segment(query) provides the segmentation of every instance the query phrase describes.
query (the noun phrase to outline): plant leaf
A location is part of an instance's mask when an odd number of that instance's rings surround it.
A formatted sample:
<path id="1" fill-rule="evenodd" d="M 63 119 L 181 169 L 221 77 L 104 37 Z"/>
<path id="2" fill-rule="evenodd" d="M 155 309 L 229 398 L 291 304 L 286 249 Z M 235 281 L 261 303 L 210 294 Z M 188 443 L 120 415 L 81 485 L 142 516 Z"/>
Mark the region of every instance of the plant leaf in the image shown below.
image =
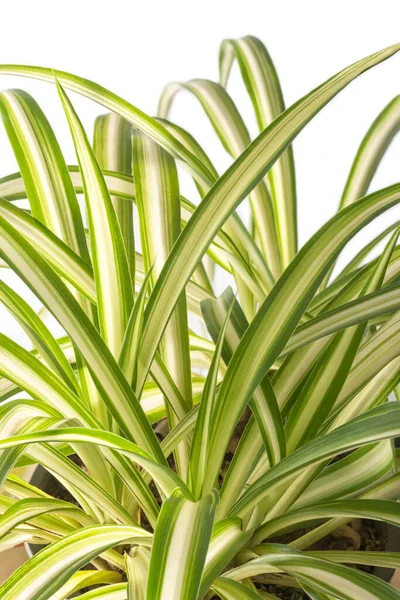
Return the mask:
<path id="1" fill-rule="evenodd" d="M 200 583 L 212 530 L 215 510 L 218 499 L 218 492 L 214 491 L 196 503 L 184 498 L 180 492 L 174 493 L 163 505 L 156 527 L 151 557 L 147 593 L 147 598 L 154 600 L 168 600 L 172 597 L 176 600 L 196 600 L 198 596 Z"/>
<path id="2" fill-rule="evenodd" d="M 33 215 L 62 240 L 85 261 L 90 260 L 79 206 L 61 150 L 49 123 L 36 101 L 26 92 L 19 90 L 9 90 L 0 92 L 0 109 L 5 127 L 20 167 Z"/>
<path id="3" fill-rule="evenodd" d="M 394 137 L 398 132 L 400 128 L 400 96 L 397 96 L 384 108 L 372 124 L 362 141 L 352 165 L 343 193 L 340 204 L 340 208 L 347 206 L 366 194 L 372 179 L 382 158 Z"/>
<path id="4" fill-rule="evenodd" d="M 143 332 L 142 349 L 140 361 L 143 374 L 147 372 L 157 347 L 161 333 L 164 329 L 178 297 L 210 243 L 230 214 L 266 173 L 300 131 L 325 104 L 358 75 L 397 51 L 400 47 L 396 46 L 353 65 L 334 77 L 291 107 L 263 131 L 260 135 L 232 165 L 203 200 L 184 229 L 166 263 L 149 300 L 146 311 L 146 324 Z"/>
<path id="5" fill-rule="evenodd" d="M 365 499 L 353 499 L 349 498 L 344 500 L 337 500 L 309 506 L 304 508 L 292 511 L 275 519 L 271 519 L 256 530 L 252 539 L 252 545 L 256 546 L 262 541 L 272 536 L 278 532 L 283 532 L 294 525 L 300 526 L 310 521 L 327 518 L 338 517 L 349 517 L 364 518 L 386 522 L 400 527 L 400 517 L 397 502 L 387 500 Z"/>
<path id="6" fill-rule="evenodd" d="M 113 113 L 109 113 L 96 118 L 94 125 L 93 146 L 94 154 L 101 169 L 108 188 L 109 187 L 104 171 L 113 171 L 129 175 L 128 181 L 132 181 L 132 124 Z M 127 260 L 132 282 L 135 282 L 135 256 L 134 223 L 133 207 L 131 203 L 117 196 L 112 196 L 111 198 L 119 225 L 124 243 Z"/>
<path id="7" fill-rule="evenodd" d="M 359 229 L 381 211 L 400 201 L 400 186 L 370 195 L 341 211 L 336 215 L 304 245 L 277 283 L 263 304 L 242 338 L 225 374 L 216 402 L 210 446 L 208 478 L 204 488 L 206 491 L 213 484 L 224 454 L 226 446 L 238 419 L 255 388 L 265 375 L 287 342 L 335 256 L 345 244 Z"/>
<path id="8" fill-rule="evenodd" d="M 231 514 L 240 516 L 262 499 L 267 493 L 272 491 L 272 486 L 282 482 L 292 473 L 299 472 L 305 467 L 311 464 L 315 464 L 340 453 L 385 439 L 393 438 L 398 435 L 397 429 L 400 424 L 400 408 L 394 403 L 387 403 L 374 409 L 342 426 L 298 449 L 292 454 L 286 457 L 250 486 L 231 510 Z"/>
<path id="9" fill-rule="evenodd" d="M 67 288 L 40 256 L 4 218 L 0 217 L 0 254 L 51 311 L 73 340 L 88 365 L 95 380 L 101 391 L 103 398 L 118 424 L 128 437 L 135 437 L 142 446 L 149 449 L 162 463 L 164 458 L 154 433 L 130 387 L 101 337 Z"/>
<path id="10" fill-rule="evenodd" d="M 234 579 L 241 579 L 259 574 L 284 571 L 295 577 L 299 582 L 303 583 L 324 594 L 332 595 L 341 600 L 352 600 L 356 598 L 363 598 L 363 600 L 394 600 L 400 597 L 400 593 L 387 583 L 363 572 L 308 555 L 302 554 L 283 545 L 266 545 L 264 555 L 230 571 L 225 576 Z"/>
<path id="11" fill-rule="evenodd" d="M 219 60 L 221 85 L 226 86 L 234 58 L 238 62 L 243 80 L 253 105 L 260 131 L 264 129 L 285 110 L 283 96 L 278 76 L 270 56 L 267 50 L 260 40 L 252 36 L 246 36 L 239 39 L 226 39 L 221 43 Z M 284 268 L 290 263 L 297 251 L 297 225 L 295 176 L 293 154 L 290 145 L 271 169 L 269 175 L 275 215 Z"/>
<path id="12" fill-rule="evenodd" d="M 118 357 L 126 327 L 133 304 L 133 289 L 122 235 L 107 187 L 90 145 L 89 141 L 76 113 L 62 87 L 57 82 L 57 87 L 71 131 L 81 171 L 88 216 L 92 259 L 97 293 L 97 303 L 99 316 L 100 330 L 105 341 L 114 357 Z"/>
<path id="13" fill-rule="evenodd" d="M 172 102 L 176 94 L 180 89 L 184 89 L 194 94 L 201 104 L 225 149 L 233 158 L 237 158 L 246 148 L 250 143 L 250 137 L 246 127 L 232 99 L 222 86 L 212 81 L 196 79 L 185 83 L 171 83 L 166 86 L 161 96 L 158 109 L 160 116 L 167 117 Z M 262 181 L 254 189 L 249 197 L 253 217 L 265 258 L 274 276 L 279 277 L 281 270 L 281 261 L 273 210 L 271 200 L 266 185 Z"/>
<path id="14" fill-rule="evenodd" d="M 12 600 L 28 596 L 31 600 L 45 600 L 64 585 L 73 574 L 104 551 L 119 544 L 128 542 L 149 544 L 152 536 L 142 528 L 123 525 L 101 525 L 81 529 L 48 546 L 39 552 L 15 571 L 0 588 L 0 596 L 5 600 Z"/>

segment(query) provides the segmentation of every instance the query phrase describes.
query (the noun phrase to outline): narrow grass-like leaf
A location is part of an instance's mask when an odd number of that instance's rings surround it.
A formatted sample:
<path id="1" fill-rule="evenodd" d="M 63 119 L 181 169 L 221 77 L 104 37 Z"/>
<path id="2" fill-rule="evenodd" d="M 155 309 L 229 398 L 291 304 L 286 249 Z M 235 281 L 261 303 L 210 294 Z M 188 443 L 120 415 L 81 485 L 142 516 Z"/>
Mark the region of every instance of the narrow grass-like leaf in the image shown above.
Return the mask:
<path id="1" fill-rule="evenodd" d="M 235 425 L 249 398 L 283 348 L 289 338 L 335 256 L 351 237 L 362 227 L 381 212 L 400 201 L 399 185 L 368 196 L 337 214 L 318 232 L 312 237 L 296 256 L 277 283 L 248 328 L 230 362 L 217 398 L 209 456 L 213 458 L 208 471 L 207 490 L 212 485 L 221 463 L 226 446 Z M 230 402 L 228 407 L 227 399 L 234 396 L 235 404 Z M 223 433 L 220 429 L 224 422 Z"/>
<path id="2" fill-rule="evenodd" d="M 198 596 L 200 583 L 212 530 L 215 510 L 218 499 L 218 492 L 214 491 L 198 502 L 192 502 L 183 497 L 180 492 L 174 493 L 163 505 L 155 532 L 151 558 L 147 591 L 147 598 L 154 600 L 168 600 L 172 597 L 176 600 L 195 600 Z"/>
<path id="3" fill-rule="evenodd" d="M 133 170 L 136 183 L 136 198 L 139 216 L 141 240 L 145 272 L 151 269 L 150 280 L 153 287 L 181 230 L 180 200 L 177 170 L 173 158 L 155 142 L 139 132 L 135 132 L 133 138 Z M 188 411 L 192 406 L 191 373 L 186 297 L 182 292 L 166 329 L 160 347 L 161 356 L 171 377 L 183 399 Z M 186 477 L 189 450 L 185 442 L 178 447 L 175 455 L 179 473 Z M 177 423 L 176 415 L 167 403 L 166 409 L 171 428 Z M 138 365 L 138 376 L 140 382 L 143 377 L 139 362 Z M 140 396 L 141 386 L 136 386 L 136 391 Z"/>
<path id="4" fill-rule="evenodd" d="M 361 346 L 345 384 L 338 398 L 333 410 L 335 412 L 349 400 L 383 368 L 399 356 L 400 322 L 400 314 L 398 311 L 387 321 Z"/>
<path id="5" fill-rule="evenodd" d="M 246 36 L 239 39 L 229 39 L 222 41 L 219 58 L 221 83 L 226 86 L 233 61 L 237 60 L 240 68 L 241 74 L 255 111 L 260 132 L 264 129 L 285 110 L 283 96 L 277 73 L 268 51 L 261 41 L 251 36 Z M 278 235 L 282 254 L 284 269 L 293 258 L 297 250 L 297 222 L 295 178 L 294 163 L 292 150 L 289 146 L 269 172 L 269 177 L 277 224 Z"/>
<path id="6" fill-rule="evenodd" d="M 202 485 L 207 466 L 208 445 L 209 441 L 212 420 L 212 416 L 217 384 L 219 365 L 221 357 L 226 331 L 233 306 L 233 301 L 226 314 L 225 320 L 222 324 L 217 339 L 212 361 L 205 382 L 194 429 L 193 439 L 190 450 L 189 469 L 189 483 L 194 495 L 196 498 L 201 496 Z"/>
<path id="7" fill-rule="evenodd" d="M 362 296 L 357 299 L 325 312 L 299 326 L 295 331 L 280 355 L 282 357 L 299 348 L 339 330 L 355 325 L 360 322 L 366 322 L 376 317 L 388 315 L 399 310 L 400 297 L 399 296 L 399 284 L 396 283 L 391 286 L 386 287 L 373 293 Z"/>
<path id="8" fill-rule="evenodd" d="M 107 187 L 90 145 L 89 141 L 76 113 L 62 87 L 58 84 L 58 89 L 71 131 L 82 175 L 89 223 L 91 250 L 97 294 L 97 303 L 99 315 L 100 329 L 103 337 L 114 357 L 118 357 L 126 327 L 133 304 L 133 289 L 122 235 Z"/>
<path id="9" fill-rule="evenodd" d="M 145 271 L 151 270 L 150 278 L 153 287 L 174 244 L 179 236 L 181 228 L 179 190 L 177 174 L 175 164 L 171 157 L 155 143 L 136 131 L 133 140 L 134 174 L 136 181 L 136 196 L 141 226 L 141 237 Z M 162 355 L 170 373 L 190 409 L 191 403 L 190 367 L 188 333 L 185 296 L 181 295 L 163 338 Z"/>
<path id="10" fill-rule="evenodd" d="M 81 595 L 81 600 L 95 600 L 99 599 L 104 600 L 127 600 L 127 584 L 125 583 L 120 584 L 105 586 L 96 589 L 85 593 Z"/>
<path id="11" fill-rule="evenodd" d="M 397 221 L 388 227 L 375 237 L 359 251 L 340 273 L 340 277 L 342 277 L 357 270 L 360 266 L 364 260 L 376 247 L 379 243 L 383 240 L 398 227 L 400 223 Z"/>
<path id="12" fill-rule="evenodd" d="M 79 393 L 79 386 L 73 371 L 69 363 L 57 342 L 47 327 L 23 298 L 14 291 L 4 282 L 0 282 L 0 300 L 14 316 L 31 339 L 34 345 L 50 368 L 56 372 L 70 387 Z"/>
<path id="13" fill-rule="evenodd" d="M 0 449 L 37 442 L 64 441 L 70 443 L 84 443 L 91 442 L 107 448 L 115 449 L 122 453 L 133 458 L 135 462 L 141 466 L 152 475 L 166 496 L 171 495 L 174 489 L 179 488 L 185 497 L 193 500 L 193 497 L 189 490 L 176 474 L 171 470 L 166 467 L 155 462 L 151 455 L 135 444 L 115 434 L 85 427 L 69 428 L 52 430 L 12 437 L 0 441 Z"/>
<path id="14" fill-rule="evenodd" d="M 216 233 L 235 208 L 261 179 L 299 132 L 335 95 L 361 73 L 398 51 L 399 47 L 395 46 L 359 62 L 343 71 L 299 101 L 286 111 L 264 130 L 226 172 L 203 200 L 183 231 L 168 259 L 153 291 L 146 310 L 146 324 L 143 334 L 142 349 L 140 361 L 143 374 L 147 372 L 156 349 L 162 332 L 181 292 Z"/>
<path id="15" fill-rule="evenodd" d="M 225 577 L 219 577 L 213 584 L 212 588 L 222 600 L 260 600 L 260 596 L 246 586 L 238 582 L 229 579 Z M 263 598 L 270 599 L 276 599 L 276 596 L 269 594 L 263 595 Z"/>
<path id="16" fill-rule="evenodd" d="M 45 228 L 42 224 L 34 219 L 26 212 L 0 198 L 0 215 L 3 217 L 20 232 L 49 263 L 57 272 L 93 303 L 97 301 L 92 269 L 90 264 L 84 261 L 49 230 Z"/>
<path id="17" fill-rule="evenodd" d="M 271 465 L 277 462 L 286 454 L 285 443 L 285 437 L 280 414 L 274 392 L 268 377 L 265 377 L 259 386 L 254 390 L 252 399 L 250 401 L 250 406 L 258 424 Z M 201 305 L 204 318 L 211 337 L 216 341 L 218 333 L 221 329 L 229 311 L 229 306 L 232 305 L 230 322 L 227 324 L 223 354 L 225 362 L 228 365 L 248 327 L 248 322 L 239 305 L 235 300 L 231 289 L 229 288 L 216 300 L 206 300 Z"/>
<path id="18" fill-rule="evenodd" d="M 396 500 L 400 499 L 400 473 L 396 474 L 374 483 L 365 491 L 360 495 L 360 499 Z M 289 544 L 292 548 L 302 549 L 310 547 L 314 543 L 318 541 L 330 533 L 345 525 L 352 519 L 344 518 L 336 517 L 320 525 L 309 531 Z"/>
<path id="19" fill-rule="evenodd" d="M 125 554 L 126 573 L 128 581 L 127 591 L 128 593 L 127 600 L 146 600 L 146 593 L 150 561 L 150 554 L 147 548 L 139 546 L 135 546 L 130 550 L 129 554 Z"/>
<path id="20" fill-rule="evenodd" d="M 96 117 L 94 125 L 93 150 L 100 168 L 104 171 L 114 171 L 128 175 L 132 174 L 132 124 L 113 113 Z M 124 243 L 127 260 L 132 282 L 135 282 L 135 252 L 133 207 L 130 202 L 117 196 L 112 196 L 112 201 L 119 225 Z"/>
<path id="21" fill-rule="evenodd" d="M 218 521 L 215 525 L 213 531 L 208 549 L 205 567 L 203 572 L 201 585 L 198 597 L 202 597 L 208 590 L 212 583 L 220 573 L 224 571 L 231 562 L 236 554 L 245 546 L 252 534 L 252 530 L 243 531 L 241 519 L 231 518 Z"/>
<path id="22" fill-rule="evenodd" d="M 389 523 L 393 525 L 400 526 L 400 516 L 397 502 L 386 500 L 365 499 L 361 500 L 357 499 L 348 499 L 344 500 L 339 500 L 313 505 L 300 509 L 291 511 L 283 516 L 269 521 L 256 530 L 252 539 L 252 545 L 255 546 L 269 537 L 271 537 L 278 532 L 282 532 L 294 526 L 299 527 L 311 521 L 327 518 L 336 517 L 348 517 L 363 518 L 382 521 Z"/>
<path id="23" fill-rule="evenodd" d="M 0 538 L 3 537 L 17 526 L 38 516 L 50 512 L 63 513 L 77 520 L 83 524 L 89 525 L 91 520 L 85 514 L 82 510 L 69 503 L 58 500 L 39 498 L 21 500 L 12 505 L 0 518 Z"/>
<path id="24" fill-rule="evenodd" d="M 272 491 L 272 486 L 282 481 L 292 473 L 300 472 L 303 468 L 311 464 L 315 464 L 342 452 L 385 439 L 397 437 L 400 423 L 400 408 L 394 403 L 387 403 L 374 409 L 346 424 L 300 448 L 283 460 L 250 486 L 232 509 L 231 513 L 239 516 L 243 514 L 263 498 L 267 493 Z"/>
<path id="25" fill-rule="evenodd" d="M 331 551 L 317 551 L 307 552 L 307 554 L 315 557 L 325 559 L 333 562 L 357 564 L 373 566 L 381 566 L 387 568 L 398 569 L 400 566 L 400 553 L 394 552 L 352 551 L 353 552 L 335 551 Z"/>
<path id="26" fill-rule="evenodd" d="M 167 85 L 162 94 L 159 104 L 159 116 L 167 116 L 174 97 L 181 88 L 193 93 L 201 104 L 225 149 L 233 158 L 237 158 L 246 148 L 251 140 L 246 127 L 232 99 L 222 86 L 209 80 L 193 80 L 183 84 L 175 83 Z M 281 259 L 274 219 L 274 213 L 270 197 L 266 185 L 261 181 L 249 196 L 254 221 L 259 237 L 263 253 L 274 276 L 278 277 L 281 272 Z"/>
<path id="27" fill-rule="evenodd" d="M 311 439 L 317 434 L 325 419 L 328 415 L 344 385 L 362 339 L 366 328 L 365 322 L 335 335 L 326 349 L 322 354 L 300 392 L 287 420 L 285 430 L 289 452 L 297 447 Z M 399 232 L 396 230 L 386 247 L 369 279 L 361 293 L 362 295 L 374 292 L 382 285 L 385 273 L 398 238 Z"/>
<path id="28" fill-rule="evenodd" d="M 82 219 L 78 203 L 62 153 L 55 136 L 47 119 L 37 103 L 29 94 L 20 90 L 1 91 L 0 98 L 0 109 L 7 132 L 20 167 L 33 215 L 60 238 L 85 260 L 90 260 L 88 252 Z"/>
<path id="29" fill-rule="evenodd" d="M 400 598 L 400 593 L 391 586 L 385 582 L 365 573 L 336 564 L 323 559 L 299 553 L 280 545 L 266 545 L 263 556 L 252 560 L 244 565 L 230 571 L 224 575 L 235 580 L 264 573 L 284 571 L 296 577 L 300 582 L 310 586 L 321 592 L 342 600 L 354 600 L 354 598 L 363 598 L 363 600 L 395 600 Z"/>
<path id="30" fill-rule="evenodd" d="M 100 389 L 110 411 L 121 428 L 129 438 L 135 437 L 143 447 L 148 449 L 163 463 L 164 458 L 154 434 L 141 408 L 130 387 L 101 337 L 69 291 L 48 265 L 22 237 L 17 231 L 0 217 L 0 229 L 1 233 L 0 254 L 33 290 L 64 327 L 78 348 L 89 367 L 94 378 Z"/>
<path id="31" fill-rule="evenodd" d="M 0 65 L 0 73 L 30 77 L 54 83 L 56 78 L 64 87 L 81 94 L 101 104 L 108 109 L 120 115 L 157 142 L 176 158 L 183 162 L 197 179 L 207 185 L 212 184 L 213 176 L 199 158 L 193 154 L 159 123 L 122 98 L 98 84 L 83 78 L 63 71 L 40 67 L 16 65 Z"/>
<path id="32" fill-rule="evenodd" d="M 351 168 L 340 203 L 340 209 L 354 202 L 367 193 L 370 183 L 385 153 L 394 137 L 398 132 L 400 128 L 400 96 L 397 96 L 383 109 L 371 126 L 365 136 L 359 148 Z"/>
<path id="33" fill-rule="evenodd" d="M 96 571 L 90 570 L 86 571 L 82 570 L 73 575 L 66 584 L 59 589 L 56 593 L 51 596 L 50 600 L 63 600 L 70 597 L 72 593 L 75 594 L 84 588 L 101 585 L 102 584 L 114 584 L 121 581 L 122 577 L 120 573 L 113 571 Z"/>
<path id="34" fill-rule="evenodd" d="M 70 576 L 104 551 L 119 544 L 128 542 L 149 544 L 152 536 L 142 528 L 123 525 L 102 525 L 82 529 L 68 536 L 42 550 L 18 569 L 14 573 L 0 588 L 0 597 L 5 600 L 16 600 L 24 597 L 33 600 L 46 600 L 63 585 L 67 582 Z"/>
<path id="35" fill-rule="evenodd" d="M 136 376 L 138 349 L 139 351 L 140 335 L 142 330 L 144 310 L 146 301 L 146 296 L 149 285 L 149 280 L 151 273 L 151 268 L 147 273 L 142 284 L 131 312 L 123 340 L 118 362 L 121 369 L 128 382 L 134 387 Z"/>
<path id="36" fill-rule="evenodd" d="M 325 467 L 321 472 L 307 488 L 293 505 L 295 509 L 328 500 L 359 494 L 391 472 L 393 468 L 393 449 L 390 441 L 386 441 L 367 447 L 363 447 L 347 456 Z"/>

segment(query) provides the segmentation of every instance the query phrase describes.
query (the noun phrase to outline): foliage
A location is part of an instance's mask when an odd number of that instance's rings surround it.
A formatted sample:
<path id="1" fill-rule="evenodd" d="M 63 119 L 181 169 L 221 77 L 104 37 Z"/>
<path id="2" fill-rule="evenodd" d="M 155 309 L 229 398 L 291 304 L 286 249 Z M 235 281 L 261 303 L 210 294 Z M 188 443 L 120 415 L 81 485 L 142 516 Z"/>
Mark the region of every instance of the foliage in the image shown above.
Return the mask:
<path id="1" fill-rule="evenodd" d="M 49 122 L 36 101 L 23 90 L 0 92 L 0 112 L 20 171 L 0 180 L 0 266 L 16 273 L 42 305 L 38 313 L 10 286 L 0 281 L 0 299 L 33 344 L 29 350 L 0 334 L 0 481 L 0 551 L 24 541 L 44 546 L 0 587 L 1 600 L 60 600 L 91 586 L 82 598 L 170 600 L 276 598 L 268 583 L 298 588 L 310 599 L 396 599 L 400 594 L 388 584 L 347 564 L 400 567 L 400 554 L 393 552 L 312 550 L 313 544 L 355 519 L 372 519 L 399 527 L 400 474 L 393 440 L 400 435 L 400 409 L 396 395 L 400 381 L 400 257 L 398 221 L 376 237 L 341 271 L 333 267 L 346 244 L 371 221 L 400 202 L 400 183 L 368 194 L 369 184 L 400 123 L 400 105 L 398 97 L 385 108 L 365 135 L 350 172 L 338 211 L 302 248 L 298 249 L 295 173 L 291 143 L 308 122 L 354 78 L 396 53 L 400 46 L 390 47 L 348 67 L 285 110 L 280 83 L 268 52 L 259 40 L 249 37 L 221 43 L 219 83 L 198 79 L 165 87 L 154 119 L 100 85 L 67 73 L 38 67 L 2 65 L 0 72 L 55 82 L 75 146 L 77 165 L 68 166 Z M 194 136 L 167 118 L 179 90 L 187 90 L 200 102 L 232 164 L 221 176 Z M 226 88 L 233 63 L 237 62 L 261 132 L 254 141 Z M 54 498 L 20 478 L 14 468 L 40 464 L 70 493 L 65 500 Z M 96 119 L 92 144 L 69 98 L 70 89 L 101 104 L 111 112 Z M 197 204 L 180 195 L 180 166 L 193 177 L 199 197 Z M 233 283 L 217 298 L 213 289 L 222 272 Z M 251 222 L 248 228 L 235 210 L 242 201 L 248 202 Z M 369 257 L 383 239 L 388 238 L 378 257 Z M 291 542 L 275 543 L 288 531 Z M 55 336 L 54 322 L 64 336 Z"/>

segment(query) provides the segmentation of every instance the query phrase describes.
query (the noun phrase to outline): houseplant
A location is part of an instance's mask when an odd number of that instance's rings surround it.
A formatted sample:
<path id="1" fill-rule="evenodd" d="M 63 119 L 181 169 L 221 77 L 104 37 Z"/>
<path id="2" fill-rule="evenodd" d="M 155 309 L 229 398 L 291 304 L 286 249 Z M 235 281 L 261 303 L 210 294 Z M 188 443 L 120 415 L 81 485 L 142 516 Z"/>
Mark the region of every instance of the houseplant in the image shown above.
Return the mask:
<path id="1" fill-rule="evenodd" d="M 19 89 L 0 93 L 0 110 L 20 171 L 0 181 L 0 257 L 37 297 L 43 307 L 38 314 L 14 289 L 1 282 L 0 298 L 33 342 L 30 352 L 2 334 L 0 340 L 1 497 L 0 550 L 24 541 L 44 546 L 0 587 L 1 600 L 64 598 L 89 587 L 82 598 L 174 600 L 219 597 L 225 600 L 289 597 L 319 599 L 396 599 L 400 593 L 386 582 L 347 564 L 393 568 L 400 566 L 400 553 L 365 550 L 340 551 L 314 545 L 342 527 L 342 536 L 360 537 L 353 519 L 364 519 L 399 526 L 400 479 L 392 440 L 400 435 L 400 406 L 392 398 L 400 379 L 400 315 L 398 223 L 369 243 L 338 276 L 331 273 L 341 249 L 368 223 L 400 201 L 400 183 L 368 195 L 369 184 L 383 153 L 398 129 L 400 104 L 397 98 L 383 111 L 364 138 L 351 170 L 339 210 L 298 252 L 294 169 L 290 143 L 316 113 L 357 76 L 393 55 L 400 46 L 391 47 L 348 67 L 285 111 L 279 82 L 268 53 L 259 41 L 251 37 L 223 42 L 220 56 L 221 84 L 200 80 L 168 86 L 161 97 L 158 119 L 153 119 L 109 91 L 79 77 L 38 67 L 0 66 L 0 72 L 55 82 L 75 144 L 78 166 L 67 166 L 50 124 L 33 98 Z M 231 167 L 220 177 L 205 152 L 188 132 L 168 120 L 169 105 L 182 86 L 198 97 L 225 149 L 235 158 Z M 237 60 L 262 133 L 253 141 L 225 87 L 234 60 Z M 114 112 L 96 120 L 93 146 L 89 141 L 66 91 L 77 91 Z M 39 464 L 51 473 L 74 501 L 53 497 L 12 473 L 13 467 Z M 176 162 L 191 172 L 202 200 L 197 206 L 180 195 Z M 233 278 L 238 293 L 229 288 L 216 299 L 212 282 L 222 268 Z M 248 196 L 253 221 L 247 229 L 234 210 Z M 370 260 L 369 253 L 386 234 L 388 241 L 378 257 Z M 61 339 L 52 334 L 54 319 L 66 333 Z M 134 238 L 133 221 L 139 219 L 140 243 Z M 79 205 L 76 193 L 84 195 L 84 209 Z"/>

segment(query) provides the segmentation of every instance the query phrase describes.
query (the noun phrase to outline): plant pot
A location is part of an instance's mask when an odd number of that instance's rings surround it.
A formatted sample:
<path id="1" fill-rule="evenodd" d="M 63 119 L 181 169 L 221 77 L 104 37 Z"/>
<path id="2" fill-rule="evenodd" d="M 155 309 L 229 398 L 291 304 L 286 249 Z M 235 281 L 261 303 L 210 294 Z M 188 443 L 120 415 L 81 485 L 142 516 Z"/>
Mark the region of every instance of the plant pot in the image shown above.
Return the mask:
<path id="1" fill-rule="evenodd" d="M 30 482 L 35 486 L 47 493 L 54 495 L 54 491 L 57 486 L 60 491 L 59 496 L 63 499 L 67 499 L 68 492 L 61 486 L 55 478 L 39 465 L 35 470 L 33 474 Z M 376 526 L 379 532 L 381 532 L 383 537 L 387 539 L 385 546 L 385 551 L 390 552 L 400 552 L 400 536 L 397 527 L 381 522 L 376 522 Z M 372 571 L 373 575 L 385 581 L 390 582 L 396 570 L 382 567 L 374 567 Z M 36 554 L 43 546 L 34 544 L 25 544 L 29 556 Z"/>

